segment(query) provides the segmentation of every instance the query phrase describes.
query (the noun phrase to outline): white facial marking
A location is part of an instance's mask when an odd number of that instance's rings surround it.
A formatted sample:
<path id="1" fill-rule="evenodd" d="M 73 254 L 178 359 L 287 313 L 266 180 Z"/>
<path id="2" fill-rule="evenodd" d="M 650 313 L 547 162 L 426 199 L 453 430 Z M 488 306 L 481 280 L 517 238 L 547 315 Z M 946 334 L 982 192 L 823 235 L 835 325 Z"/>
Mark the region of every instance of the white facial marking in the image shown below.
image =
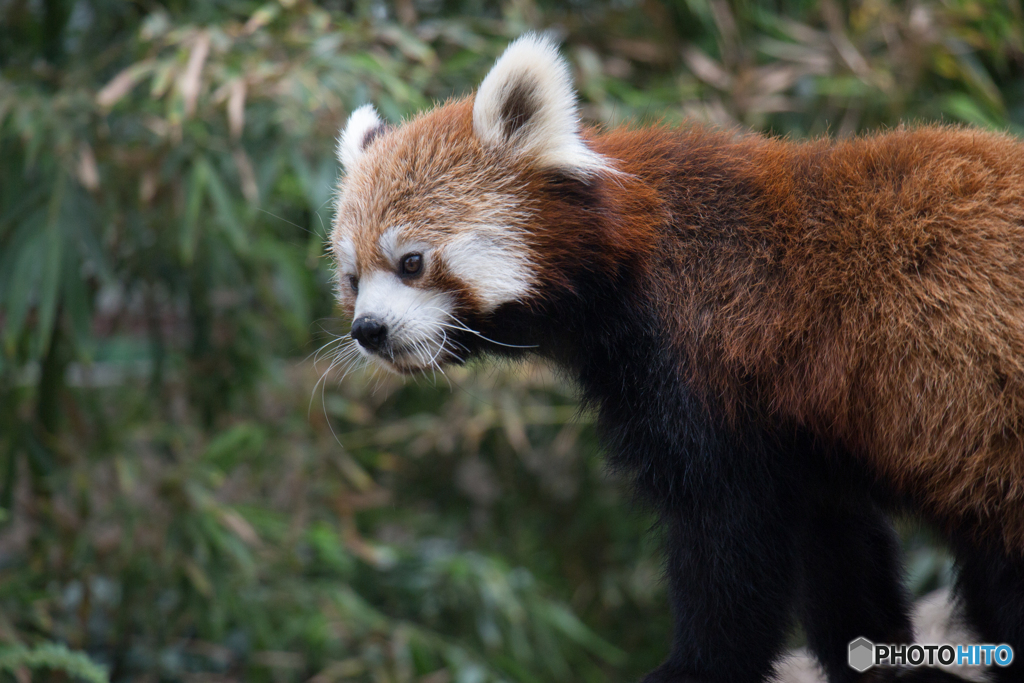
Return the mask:
<path id="1" fill-rule="evenodd" d="M 337 158 L 347 172 L 351 172 L 358 160 L 364 153 L 364 144 L 367 134 L 372 130 L 380 126 L 382 122 L 372 105 L 367 104 L 357 109 L 351 114 L 345 127 L 339 137 L 337 148 Z"/>
<path id="2" fill-rule="evenodd" d="M 473 116 L 474 131 L 484 144 L 491 147 L 507 146 L 513 151 L 530 158 L 542 168 L 560 168 L 576 175 L 587 176 L 603 172 L 615 172 L 604 157 L 590 149 L 581 138 L 575 94 L 569 69 L 551 40 L 527 33 L 512 43 L 497 61 L 480 86 L 475 97 Z M 511 116 L 529 115 L 509 138 L 510 110 L 507 105 L 512 98 L 519 105 L 511 108 Z"/>
<path id="3" fill-rule="evenodd" d="M 421 253 L 426 260 L 430 249 L 430 245 L 421 241 L 403 239 L 401 226 L 393 226 L 385 231 L 377 241 L 381 252 L 390 263 L 397 264 L 403 256 L 412 253 Z"/>
<path id="4" fill-rule="evenodd" d="M 363 350 L 363 354 L 379 360 L 391 361 L 396 366 L 407 369 L 423 369 L 435 362 L 443 363 L 443 345 L 448 336 L 447 331 L 453 323 L 453 299 L 447 293 L 407 286 L 392 272 L 376 271 L 361 279 L 355 307 L 354 320 L 366 315 L 376 319 L 387 327 L 388 350 L 381 355 L 373 354 Z"/>
<path id="5" fill-rule="evenodd" d="M 351 239 L 346 236 L 334 242 L 333 251 L 338 263 L 338 272 L 345 275 L 351 275 L 356 273 L 356 253 L 354 245 Z"/>
<path id="6" fill-rule="evenodd" d="M 511 230 L 497 226 L 475 226 L 470 230 L 458 233 L 444 245 L 442 254 L 449 271 L 466 284 L 482 303 L 485 312 L 491 312 L 500 305 L 523 298 L 531 290 L 533 270 L 524 247 Z"/>

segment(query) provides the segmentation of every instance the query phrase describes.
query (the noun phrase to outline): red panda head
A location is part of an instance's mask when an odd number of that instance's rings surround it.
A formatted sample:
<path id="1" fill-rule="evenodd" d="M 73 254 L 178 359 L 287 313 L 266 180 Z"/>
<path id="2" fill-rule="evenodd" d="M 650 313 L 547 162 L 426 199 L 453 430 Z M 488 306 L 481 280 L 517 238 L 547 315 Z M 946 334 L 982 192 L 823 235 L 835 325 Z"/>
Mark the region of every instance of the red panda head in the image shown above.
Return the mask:
<path id="1" fill-rule="evenodd" d="M 411 372 L 466 358 L 480 338 L 475 323 L 492 317 L 500 307 L 528 304 L 545 282 L 544 268 L 550 261 L 538 222 L 544 214 L 535 192 L 538 175 L 553 173 L 582 181 L 613 172 L 605 158 L 593 151 L 582 137 L 569 70 L 552 43 L 529 34 L 511 44 L 471 98 L 450 102 L 394 128 L 382 122 L 369 104 L 353 112 L 339 139 L 338 156 L 344 168 L 329 247 L 336 262 L 339 300 L 353 319 L 352 335 L 362 352 L 393 371 Z"/>

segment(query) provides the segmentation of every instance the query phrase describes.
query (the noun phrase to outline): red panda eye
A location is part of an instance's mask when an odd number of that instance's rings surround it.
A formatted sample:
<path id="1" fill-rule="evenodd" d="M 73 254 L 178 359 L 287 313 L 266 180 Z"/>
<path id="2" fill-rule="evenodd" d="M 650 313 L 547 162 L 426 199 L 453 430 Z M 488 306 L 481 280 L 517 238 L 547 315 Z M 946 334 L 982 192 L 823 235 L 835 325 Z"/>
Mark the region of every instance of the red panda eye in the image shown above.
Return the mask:
<path id="1" fill-rule="evenodd" d="M 422 269 L 422 255 L 418 253 L 404 255 L 401 261 L 401 274 L 407 276 L 418 275 Z"/>
<path id="2" fill-rule="evenodd" d="M 354 293 L 358 293 L 358 280 L 356 276 L 352 275 L 353 276 L 349 276 L 349 285 L 351 289 Z"/>

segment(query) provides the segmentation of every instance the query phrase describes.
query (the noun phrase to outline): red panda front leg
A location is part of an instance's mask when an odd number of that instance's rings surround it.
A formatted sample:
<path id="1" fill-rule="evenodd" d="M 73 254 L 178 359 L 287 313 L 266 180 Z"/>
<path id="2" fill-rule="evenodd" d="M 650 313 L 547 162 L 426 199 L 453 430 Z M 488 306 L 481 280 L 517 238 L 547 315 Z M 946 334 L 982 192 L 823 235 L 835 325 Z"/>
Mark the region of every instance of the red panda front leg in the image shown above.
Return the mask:
<path id="1" fill-rule="evenodd" d="M 762 428 L 764 422 L 755 415 L 727 416 L 710 401 L 695 396 L 663 338 L 650 306 L 621 295 L 602 302 L 601 315 L 589 316 L 591 329 L 619 330 L 618 335 L 579 335 L 573 368 L 586 401 L 598 407 L 597 424 L 615 470 L 631 475 L 637 493 L 660 517 L 664 539 L 669 596 L 675 623 L 672 651 L 666 661 L 644 679 L 644 683 L 763 683 L 771 679 L 774 664 L 785 644 L 797 594 L 799 540 L 806 518 L 805 474 L 794 462 L 791 441 Z"/>
<path id="2" fill-rule="evenodd" d="M 782 651 L 790 627 L 797 590 L 799 535 L 805 507 L 784 454 L 770 445 L 775 440 L 760 434 L 745 437 L 706 415 L 698 403 L 679 407 L 666 401 L 671 391 L 664 391 L 660 402 L 641 397 L 623 402 L 606 400 L 602 414 L 626 417 L 625 403 L 630 403 L 645 416 L 629 422 L 631 438 L 623 439 L 617 465 L 626 459 L 635 473 L 638 492 L 659 510 L 664 534 L 669 597 L 675 623 L 672 651 L 665 663 L 645 678 L 643 683 L 761 683 L 771 679 L 774 663 Z M 674 429 L 648 429 L 647 421 L 659 417 L 657 410 L 672 410 Z M 653 435 L 659 435 L 666 440 L 652 444 Z"/>
<path id="3" fill-rule="evenodd" d="M 794 544 L 791 535 L 780 529 L 772 514 L 761 520 L 750 518 L 741 521 L 729 510 L 710 511 L 730 517 L 717 524 L 710 518 L 677 513 L 665 517 L 668 534 L 667 570 L 671 605 L 675 621 L 673 649 L 668 659 L 644 679 L 643 683 L 759 683 L 770 680 L 774 662 L 784 647 L 794 594 Z M 737 522 L 741 525 L 742 533 L 728 527 Z"/>
<path id="4" fill-rule="evenodd" d="M 830 683 L 852 683 L 864 678 L 848 665 L 848 644 L 861 636 L 877 643 L 912 643 L 913 639 L 910 598 L 902 585 L 899 541 L 888 519 L 864 493 L 845 490 L 842 481 L 810 486 L 808 493 L 819 497 L 811 505 L 806 528 L 801 539 L 801 573 L 799 607 L 800 617 L 807 635 L 808 645 L 827 674 Z"/>

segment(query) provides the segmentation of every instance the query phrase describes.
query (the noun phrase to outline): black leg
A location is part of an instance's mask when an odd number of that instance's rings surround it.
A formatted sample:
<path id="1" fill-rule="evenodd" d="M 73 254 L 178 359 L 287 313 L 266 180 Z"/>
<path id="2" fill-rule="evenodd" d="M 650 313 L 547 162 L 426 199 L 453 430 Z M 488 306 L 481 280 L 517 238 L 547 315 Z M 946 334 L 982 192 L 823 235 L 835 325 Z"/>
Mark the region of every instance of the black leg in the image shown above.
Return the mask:
<path id="1" fill-rule="evenodd" d="M 797 529 L 798 512 L 780 496 L 770 477 L 731 476 L 721 469 L 717 480 L 705 479 L 702 487 L 677 498 L 677 506 L 662 515 L 667 535 L 667 567 L 671 604 L 676 623 L 672 653 L 666 662 L 644 679 L 644 683 L 690 682 L 755 683 L 770 680 L 773 664 L 785 644 L 795 593 Z"/>
<path id="2" fill-rule="evenodd" d="M 848 666 L 848 643 L 859 636 L 877 643 L 912 643 L 913 634 L 910 616 L 910 601 L 902 585 L 899 542 L 888 520 L 867 497 L 838 494 L 812 507 L 801 545 L 800 615 L 807 634 L 809 647 L 827 673 L 831 683 L 856 682 L 861 675 Z"/>
<path id="3" fill-rule="evenodd" d="M 1024 556 L 1011 557 L 1000 548 L 979 548 L 968 543 L 958 543 L 956 551 L 960 571 L 956 587 L 957 596 L 962 601 L 965 615 L 970 625 L 976 630 L 981 642 L 995 644 L 1008 644 L 1014 649 L 1014 663 L 1008 667 L 992 667 L 989 676 L 992 680 L 1008 683 L 1024 681 Z"/>

